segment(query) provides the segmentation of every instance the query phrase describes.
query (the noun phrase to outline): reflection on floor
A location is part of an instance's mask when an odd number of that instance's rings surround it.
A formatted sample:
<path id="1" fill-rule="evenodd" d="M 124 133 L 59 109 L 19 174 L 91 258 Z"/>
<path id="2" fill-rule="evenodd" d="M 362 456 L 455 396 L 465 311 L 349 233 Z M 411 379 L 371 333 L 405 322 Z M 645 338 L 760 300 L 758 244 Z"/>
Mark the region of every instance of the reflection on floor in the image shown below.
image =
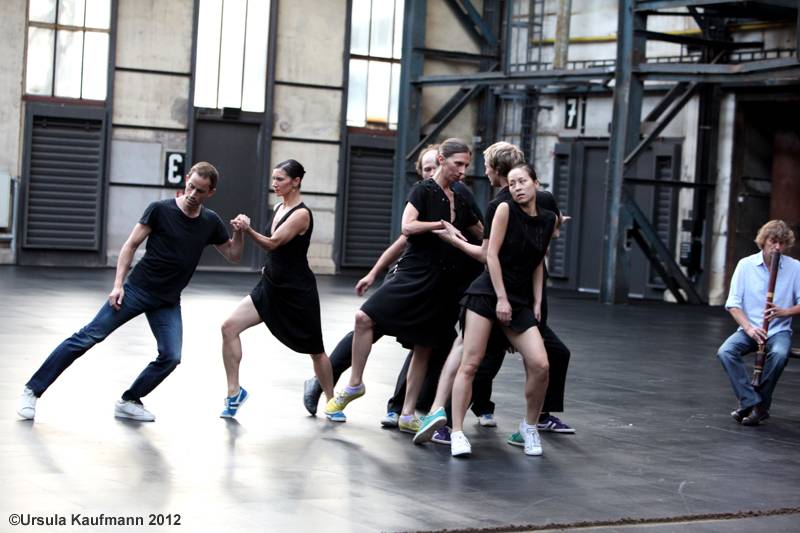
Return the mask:
<path id="1" fill-rule="evenodd" d="M 392 339 L 382 339 L 373 350 L 365 376 L 368 394 L 347 408 L 348 423 L 338 425 L 307 415 L 302 404 L 302 382 L 313 373 L 309 357 L 288 352 L 261 325 L 243 334 L 242 381 L 252 395 L 235 421 L 219 419 L 226 384 L 220 354 L 219 324 L 256 281 L 256 275 L 200 272 L 183 295 L 184 345 L 182 365 L 144 401 L 157 417 L 156 423 L 140 424 L 113 419 L 113 402 L 154 355 L 155 344 L 144 317 L 129 323 L 69 368 L 39 402 L 36 422 L 19 421 L 14 412 L 22 385 L 55 345 L 92 318 L 110 289 L 114 271 L 0 267 L 0 425 L 0 529 L 7 532 L 12 514 L 44 520 L 109 517 L 142 517 L 149 531 L 408 531 L 615 521 L 625 518 L 658 518 L 800 507 L 800 377 L 795 359 L 787 368 L 777 390 L 771 419 L 760 428 L 743 428 L 728 418 L 735 401 L 714 351 L 735 325 L 722 309 L 643 303 L 612 307 L 576 295 L 552 295 L 551 325 L 573 352 L 563 419 L 578 429 L 576 435 L 544 435 L 544 457 L 530 458 L 504 442 L 523 416 L 522 367 L 518 356 L 509 357 L 495 385 L 498 428 L 481 428 L 470 413 L 466 429 L 474 448 L 471 460 L 452 460 L 447 446 L 413 446 L 408 435 L 378 427 L 405 353 Z M 320 277 L 325 343 L 329 349 L 349 330 L 360 300 L 352 294 L 352 279 Z M 800 516 L 796 515 L 630 527 L 623 531 L 786 531 L 797 527 Z M 38 527 L 40 531 L 93 531 L 126 530 L 98 526 Z M 589 529 L 616 532 L 617 526 Z"/>

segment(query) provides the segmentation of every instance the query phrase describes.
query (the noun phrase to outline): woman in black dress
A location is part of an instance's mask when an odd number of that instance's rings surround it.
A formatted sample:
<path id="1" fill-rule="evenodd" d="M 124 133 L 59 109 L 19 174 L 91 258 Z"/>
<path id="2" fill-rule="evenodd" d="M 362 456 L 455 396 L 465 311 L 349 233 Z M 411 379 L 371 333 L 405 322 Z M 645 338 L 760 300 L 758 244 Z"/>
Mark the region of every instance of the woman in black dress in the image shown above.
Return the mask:
<path id="1" fill-rule="evenodd" d="M 261 279 L 249 295 L 244 298 L 222 326 L 223 346 L 223 357 L 228 383 L 228 394 L 221 417 L 229 418 L 235 416 L 240 405 L 247 399 L 248 392 L 239 385 L 239 367 L 242 356 L 240 333 L 263 321 L 277 339 L 295 352 L 311 354 L 315 373 L 328 399 L 332 398 L 333 382 L 330 361 L 324 350 L 321 330 L 319 298 L 315 278 L 308 265 L 307 254 L 313 229 L 313 219 L 310 209 L 302 202 L 300 187 L 305 171 L 300 163 L 291 159 L 278 164 L 273 171 L 273 190 L 282 200 L 274 209 L 272 219 L 264 235 L 253 230 L 245 218 L 233 221 L 235 228 L 238 224 L 257 244 L 267 252 Z"/>
<path id="2" fill-rule="evenodd" d="M 453 387 L 453 431 L 451 435 L 451 452 L 453 456 L 465 456 L 471 454 L 471 447 L 463 431 L 463 421 L 470 401 L 474 376 L 485 353 L 486 345 L 495 322 L 499 322 L 507 338 L 522 356 L 526 374 L 525 389 L 526 415 L 519 428 L 525 440 L 525 453 L 529 455 L 542 455 L 542 449 L 536 426 L 546 391 L 548 378 L 548 360 L 541 336 L 537 328 L 541 313 L 544 265 L 543 260 L 556 224 L 556 215 L 546 210 L 538 211 L 535 204 L 536 194 L 535 173 L 527 163 L 513 167 L 508 176 L 509 191 L 514 201 L 500 202 L 489 225 L 489 240 L 487 254 L 488 271 L 477 278 L 467 290 L 462 303 L 465 309 L 464 353 Z"/>
<path id="3" fill-rule="evenodd" d="M 356 315 L 352 352 L 353 364 L 349 384 L 325 405 L 328 416 L 341 412 L 348 403 L 364 394 L 363 373 L 376 333 L 394 336 L 405 346 L 413 347 L 414 351 L 407 376 L 406 395 L 400 420 L 400 424 L 411 424 L 418 395 L 426 374 L 429 359 L 434 347 L 449 347 L 455 337 L 455 323 L 458 312 L 458 273 L 464 262 L 462 253 L 443 241 L 433 232 L 444 228 L 447 220 L 461 232 L 469 230 L 479 237 L 481 232 L 479 221 L 461 195 L 451 189 L 451 185 L 462 179 L 470 163 L 471 153 L 468 146 L 458 139 L 449 139 L 440 144 L 438 156 L 439 166 L 433 179 L 420 181 L 411 188 L 402 218 L 402 232 L 408 239 L 407 247 L 392 279 L 384 283 L 364 304 Z"/>

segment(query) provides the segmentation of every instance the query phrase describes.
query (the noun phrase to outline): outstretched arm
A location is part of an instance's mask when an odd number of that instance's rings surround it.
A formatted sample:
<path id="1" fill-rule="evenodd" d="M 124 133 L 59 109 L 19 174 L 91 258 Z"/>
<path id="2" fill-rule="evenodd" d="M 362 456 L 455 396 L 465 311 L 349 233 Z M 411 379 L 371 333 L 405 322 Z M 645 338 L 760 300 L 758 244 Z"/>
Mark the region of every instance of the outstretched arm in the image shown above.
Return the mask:
<path id="1" fill-rule="evenodd" d="M 121 248 L 117 263 L 114 285 L 109 295 L 108 300 L 109 304 L 116 310 L 120 310 L 124 297 L 124 282 L 132 263 L 136 251 L 141 244 L 148 236 L 151 232 L 151 227 L 140 223 L 137 223 L 126 241 Z"/>
<path id="2" fill-rule="evenodd" d="M 434 230 L 434 233 L 444 240 L 470 257 L 482 263 L 486 263 L 486 252 L 488 245 L 488 240 L 483 240 L 481 246 L 475 245 L 468 242 L 458 229 L 448 222 L 442 221 L 445 229 L 439 230 Z M 479 223 L 470 227 L 470 231 L 474 233 L 473 228 L 479 225 L 482 227 Z"/>
<path id="3" fill-rule="evenodd" d="M 254 230 L 249 224 L 243 225 L 243 231 L 253 239 L 256 244 L 265 250 L 272 251 L 288 242 L 296 236 L 303 233 L 309 228 L 311 219 L 307 209 L 298 209 L 291 214 L 285 222 L 281 224 L 272 236 L 268 237 Z"/>
<path id="4" fill-rule="evenodd" d="M 230 222 L 234 229 L 233 237 L 223 244 L 215 245 L 215 247 L 224 258 L 232 263 L 239 263 L 243 252 L 244 244 L 244 227 L 249 226 L 250 220 L 246 215 L 240 214 Z"/>

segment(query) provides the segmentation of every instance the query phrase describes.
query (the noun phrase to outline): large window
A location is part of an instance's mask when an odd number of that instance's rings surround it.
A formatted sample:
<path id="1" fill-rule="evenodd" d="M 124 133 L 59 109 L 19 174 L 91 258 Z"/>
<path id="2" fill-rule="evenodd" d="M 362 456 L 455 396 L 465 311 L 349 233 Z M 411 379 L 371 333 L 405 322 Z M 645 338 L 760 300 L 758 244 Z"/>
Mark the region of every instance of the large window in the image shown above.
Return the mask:
<path id="1" fill-rule="evenodd" d="M 107 87 L 111 0 L 30 0 L 29 4 L 25 90 L 27 94 L 44 96 L 96 100 L 106 100 Z"/>
<path id="2" fill-rule="evenodd" d="M 348 126 L 361 127 L 369 126 L 395 129 L 397 125 L 404 2 L 400 0 L 353 0 L 351 18 L 351 35 L 347 119 Z"/>
<path id="3" fill-rule="evenodd" d="M 209 108 L 236 108 L 244 111 L 263 112 L 265 107 L 265 97 L 269 16 L 269 0 L 201 0 L 198 25 L 194 106 Z"/>

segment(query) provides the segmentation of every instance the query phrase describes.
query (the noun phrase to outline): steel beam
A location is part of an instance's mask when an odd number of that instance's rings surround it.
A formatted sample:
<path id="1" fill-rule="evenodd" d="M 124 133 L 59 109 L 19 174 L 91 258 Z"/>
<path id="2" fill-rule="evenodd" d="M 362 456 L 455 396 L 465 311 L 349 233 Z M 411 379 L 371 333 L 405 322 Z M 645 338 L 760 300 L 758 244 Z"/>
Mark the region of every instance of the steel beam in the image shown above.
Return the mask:
<path id="1" fill-rule="evenodd" d="M 482 92 L 484 88 L 480 86 L 475 86 L 467 90 L 457 92 L 437 113 L 438 121 L 433 129 L 409 151 L 405 155 L 406 161 L 413 161 L 417 154 L 418 150 L 429 144 L 466 105 L 471 100 Z"/>
<path id="2" fill-rule="evenodd" d="M 400 234 L 401 218 L 410 184 L 415 180 L 415 170 L 403 155 L 419 142 L 421 127 L 421 86 L 411 83 L 422 75 L 424 64 L 424 55 L 419 49 L 424 48 L 427 11 L 427 0 L 406 0 L 404 5 L 403 36 L 399 98 L 399 107 L 394 164 L 392 225 L 392 235 Z"/>
<path id="3" fill-rule="evenodd" d="M 797 8 L 797 0 L 729 0 L 725 1 L 721 0 L 638 0 L 635 11 L 640 12 L 651 10 L 655 10 L 694 6 L 697 7 L 730 4 L 745 6 L 753 4 L 761 4 L 766 6 L 786 8 Z"/>
<path id="4" fill-rule="evenodd" d="M 581 69 L 547 70 L 518 72 L 507 74 L 500 72 L 481 72 L 473 74 L 455 75 L 420 76 L 415 83 L 422 85 L 442 86 L 447 85 L 471 85 L 475 84 L 490 85 L 512 85 L 516 84 L 533 85 L 552 85 L 562 83 L 584 83 L 588 81 L 604 81 L 613 79 L 615 74 L 615 66 L 604 66 Z"/>
<path id="5" fill-rule="evenodd" d="M 682 82 L 673 86 L 647 115 L 643 121 L 644 122 L 651 122 L 656 121 L 675 99 L 679 98 L 684 93 L 690 84 L 686 82 Z"/>
<path id="6" fill-rule="evenodd" d="M 639 31 L 637 32 L 649 40 L 653 40 L 680 44 L 690 46 L 701 46 L 710 48 L 725 49 L 730 50 L 737 49 L 764 48 L 764 43 L 752 41 L 741 42 L 714 40 L 684 35 L 677 35 L 659 32 L 649 31 Z"/>
<path id="7" fill-rule="evenodd" d="M 622 198 L 622 205 L 630 217 L 634 228 L 633 233 L 637 231 L 641 232 L 643 238 L 649 243 L 649 247 L 657 254 L 658 259 L 667 275 L 686 293 L 686 299 L 691 303 L 696 304 L 705 303 L 691 283 L 685 276 L 673 257 L 673 252 L 666 247 L 651 224 L 648 218 L 635 201 L 627 192 L 623 191 Z"/>
<path id="8" fill-rule="evenodd" d="M 447 0 L 447 2 L 455 14 L 458 19 L 468 31 L 477 44 L 486 44 L 494 49 L 498 46 L 498 41 L 491 28 L 481 16 L 472 4 L 471 0 Z"/>
<path id="9" fill-rule="evenodd" d="M 421 48 L 418 50 L 428 57 L 453 61 L 472 62 L 478 62 L 486 60 L 496 60 L 497 56 L 495 55 L 483 54 L 477 54 L 465 52 L 426 48 Z"/>
<path id="10" fill-rule="evenodd" d="M 635 31 L 646 29 L 647 16 L 633 12 L 636 0 L 619 0 L 617 56 L 616 61 L 616 79 L 606 181 L 606 210 L 602 268 L 600 288 L 600 301 L 607 304 L 627 302 L 629 283 L 629 259 L 626 243 L 628 227 L 631 223 L 629 210 L 623 210 L 622 200 L 625 156 L 636 146 L 639 135 L 643 94 L 643 84 L 635 72 L 635 67 L 645 59 L 646 39 Z"/>

